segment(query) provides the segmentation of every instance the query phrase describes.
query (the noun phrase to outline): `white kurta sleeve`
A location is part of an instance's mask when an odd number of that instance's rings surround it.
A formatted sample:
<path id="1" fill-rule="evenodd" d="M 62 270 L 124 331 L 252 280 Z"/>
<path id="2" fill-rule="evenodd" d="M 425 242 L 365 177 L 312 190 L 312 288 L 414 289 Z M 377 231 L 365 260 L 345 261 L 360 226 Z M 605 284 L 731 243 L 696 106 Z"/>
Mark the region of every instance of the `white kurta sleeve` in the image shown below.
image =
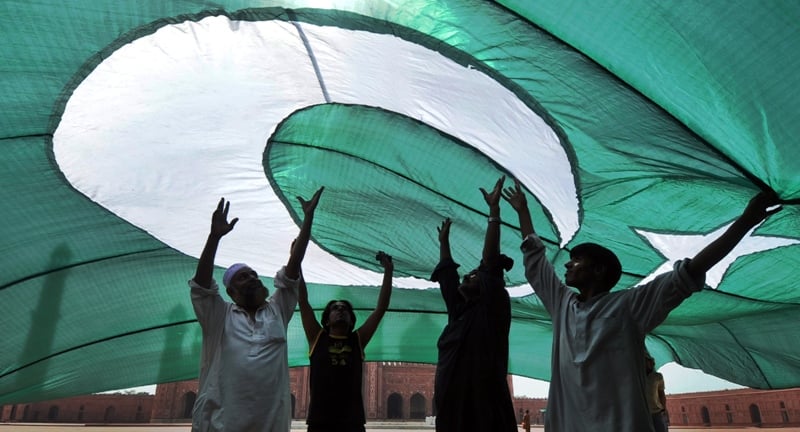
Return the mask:
<path id="1" fill-rule="evenodd" d="M 569 288 L 558 278 L 552 265 L 547 259 L 545 253 L 545 248 L 540 238 L 536 234 L 531 234 L 524 239 L 521 246 L 523 253 L 523 262 L 525 270 L 525 275 L 527 280 L 551 316 L 555 316 L 557 312 L 559 303 L 564 295 L 565 291 L 569 291 Z"/>
<path id="2" fill-rule="evenodd" d="M 675 263 L 673 270 L 658 276 L 653 280 L 641 286 L 628 290 L 630 312 L 634 321 L 639 325 L 639 331 L 643 334 L 650 332 L 664 321 L 670 312 L 676 308 L 687 298 L 704 287 L 705 275 L 697 277 L 689 273 L 687 266 L 689 260 L 685 259 Z"/>
<path id="3" fill-rule="evenodd" d="M 298 301 L 299 283 L 301 278 L 293 279 L 287 277 L 285 273 L 285 267 L 282 267 L 277 273 L 274 279 L 275 292 L 272 297 L 271 300 L 280 312 L 283 320 L 284 326 L 288 325 Z"/>
<path id="4" fill-rule="evenodd" d="M 220 297 L 217 283 L 212 279 L 210 288 L 203 287 L 198 284 L 192 279 L 188 283 L 190 287 L 190 291 L 192 303 L 196 316 L 204 332 L 208 332 L 211 328 L 213 323 L 221 323 L 225 315 L 227 306 L 225 301 Z"/>

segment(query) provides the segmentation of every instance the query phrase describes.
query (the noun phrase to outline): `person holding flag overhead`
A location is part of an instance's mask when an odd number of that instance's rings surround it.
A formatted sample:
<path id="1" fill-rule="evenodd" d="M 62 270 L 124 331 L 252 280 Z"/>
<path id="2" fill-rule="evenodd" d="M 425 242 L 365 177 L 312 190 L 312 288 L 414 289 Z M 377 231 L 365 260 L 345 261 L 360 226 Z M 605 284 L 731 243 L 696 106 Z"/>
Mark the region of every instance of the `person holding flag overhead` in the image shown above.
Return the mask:
<path id="1" fill-rule="evenodd" d="M 309 410 L 306 423 L 308 432 L 364 432 L 366 423 L 362 391 L 362 369 L 364 358 L 364 350 L 372 338 L 389 306 L 392 288 L 393 264 L 392 257 L 384 252 L 378 252 L 376 258 L 384 269 L 382 284 L 379 294 L 376 307 L 359 328 L 355 330 L 356 318 L 352 304 L 346 300 L 329 300 L 317 322 L 308 299 L 307 285 L 301 278 L 299 294 L 299 305 L 303 326 L 309 345 L 309 354 L 310 376 L 309 380 L 310 396 Z"/>
<path id="2" fill-rule="evenodd" d="M 761 193 L 752 198 L 741 216 L 718 238 L 706 246 L 692 258 L 676 262 L 674 269 L 636 288 L 610 292 L 620 279 L 622 268 L 617 256 L 609 249 L 594 243 L 582 243 L 571 249 L 563 283 L 558 277 L 552 265 L 546 258 L 544 245 L 535 232 L 525 196 L 518 181 L 515 186 L 504 189 L 503 196 L 517 212 L 523 241 L 521 246 L 526 278 L 552 318 L 553 333 L 551 376 L 544 430 L 554 432 L 579 431 L 621 432 L 640 432 L 653 431 L 653 424 L 646 396 L 647 387 L 645 354 L 645 336 L 663 321 L 682 301 L 703 288 L 706 272 L 728 254 L 751 229 L 779 210 L 777 197 L 773 194 Z"/>
<path id="3" fill-rule="evenodd" d="M 446 218 L 438 229 L 440 248 L 440 261 L 432 273 L 431 280 L 438 283 L 448 314 L 448 322 L 441 334 L 437 344 L 439 352 L 434 385 L 434 400 L 436 407 L 436 432 L 514 432 L 518 430 L 507 378 L 508 370 L 508 340 L 511 320 L 510 297 L 505 289 L 504 272 L 512 268 L 513 260 L 500 253 L 500 210 L 499 205 L 504 177 L 501 177 L 491 192 L 480 189 L 489 208 L 489 215 L 480 265 L 459 280 L 458 265 L 452 258 L 449 237 L 451 220 Z"/>
<path id="4" fill-rule="evenodd" d="M 198 396 L 193 409 L 192 431 L 207 432 L 230 431 L 267 432 L 288 432 L 291 427 L 291 406 L 286 329 L 297 303 L 301 264 L 306 252 L 315 210 L 324 188 L 320 188 L 308 202 L 298 197 L 304 214 L 304 219 L 286 265 L 278 271 L 274 279 L 276 291 L 272 296 L 251 267 L 242 263 L 233 264 L 224 272 L 223 283 L 233 303 L 223 300 L 213 277 L 214 258 L 221 239 L 233 229 L 239 218 L 228 221 L 230 203 L 221 198 L 212 216 L 210 232 L 198 262 L 195 275 L 189 282 L 193 307 L 203 334 Z"/>

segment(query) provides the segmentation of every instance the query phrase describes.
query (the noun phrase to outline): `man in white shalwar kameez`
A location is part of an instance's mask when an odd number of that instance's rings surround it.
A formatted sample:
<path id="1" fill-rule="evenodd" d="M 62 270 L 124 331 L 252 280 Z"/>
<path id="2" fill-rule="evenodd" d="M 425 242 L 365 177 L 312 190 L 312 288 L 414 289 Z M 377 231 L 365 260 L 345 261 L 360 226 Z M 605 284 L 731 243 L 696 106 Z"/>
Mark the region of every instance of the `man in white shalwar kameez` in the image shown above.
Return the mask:
<path id="1" fill-rule="evenodd" d="M 304 213 L 304 219 L 300 232 L 293 245 L 287 265 L 278 271 L 274 280 L 276 292 L 268 298 L 268 291 L 252 268 L 242 263 L 233 264 L 224 272 L 223 283 L 233 303 L 223 301 L 213 277 L 214 258 L 221 238 L 232 230 L 238 219 L 227 221 L 230 204 L 221 199 L 213 214 L 210 233 L 200 258 L 194 278 L 190 282 L 192 303 L 203 334 L 203 343 L 199 379 L 200 387 L 193 411 L 192 431 L 207 432 L 288 432 L 291 428 L 291 406 L 286 329 L 297 303 L 301 264 L 308 244 L 314 212 L 323 189 L 321 187 L 309 201 L 300 200 Z"/>
<path id="2" fill-rule="evenodd" d="M 674 269 L 637 288 L 610 292 L 621 276 L 621 265 L 613 252 L 597 244 L 585 243 L 572 248 L 563 283 L 545 256 L 545 247 L 534 231 L 525 196 L 517 182 L 514 188 L 504 190 L 504 197 L 518 213 L 523 240 L 522 247 L 526 277 L 551 317 L 553 326 L 552 368 L 544 430 L 551 432 L 642 432 L 654 431 L 646 396 L 645 336 L 665 319 L 682 301 L 703 288 L 706 272 L 732 250 L 748 231 L 780 208 L 767 210 L 777 204 L 777 196 L 762 193 L 753 198 L 743 213 L 722 236 L 708 245 L 693 258 L 677 262 Z M 568 286 L 579 289 L 574 292 Z"/>

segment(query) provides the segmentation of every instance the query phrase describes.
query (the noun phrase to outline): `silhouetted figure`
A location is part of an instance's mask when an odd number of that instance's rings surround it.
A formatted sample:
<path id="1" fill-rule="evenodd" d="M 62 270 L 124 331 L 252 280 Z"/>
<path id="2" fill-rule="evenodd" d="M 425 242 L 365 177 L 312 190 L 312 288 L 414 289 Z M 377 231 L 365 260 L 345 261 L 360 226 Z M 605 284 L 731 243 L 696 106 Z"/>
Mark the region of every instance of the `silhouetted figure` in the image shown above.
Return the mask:
<path id="1" fill-rule="evenodd" d="M 663 375 L 655 370 L 655 360 L 649 353 L 645 352 L 645 366 L 647 385 L 647 389 L 646 394 L 648 407 L 652 418 L 653 426 L 655 432 L 667 432 L 667 428 L 665 419 L 666 407 L 665 384 Z"/>
<path id="2" fill-rule="evenodd" d="M 499 252 L 500 227 L 499 204 L 504 178 L 500 178 L 491 193 L 481 190 L 489 207 L 489 218 L 480 265 L 459 280 L 458 267 L 451 256 L 449 236 L 451 220 L 447 219 L 439 226 L 440 260 L 431 277 L 431 281 L 438 281 L 448 314 L 448 323 L 442 332 L 438 342 L 439 355 L 435 380 L 436 432 L 517 432 L 516 418 L 507 381 L 508 365 L 508 338 L 511 320 L 509 295 L 505 289 L 503 271 L 511 268 L 513 261 Z"/>

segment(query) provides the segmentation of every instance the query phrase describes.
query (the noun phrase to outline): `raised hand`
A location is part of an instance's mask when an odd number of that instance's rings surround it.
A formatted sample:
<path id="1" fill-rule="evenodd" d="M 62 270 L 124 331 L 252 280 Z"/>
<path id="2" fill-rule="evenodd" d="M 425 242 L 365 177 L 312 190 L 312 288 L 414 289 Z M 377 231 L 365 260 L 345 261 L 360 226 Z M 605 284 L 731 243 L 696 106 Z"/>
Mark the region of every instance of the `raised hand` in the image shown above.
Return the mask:
<path id="1" fill-rule="evenodd" d="M 438 233 L 438 237 L 440 245 L 439 247 L 440 255 L 440 260 L 448 259 L 452 258 L 451 255 L 449 235 L 450 231 L 450 227 L 452 222 L 450 218 L 447 218 L 442 222 L 440 227 L 437 227 Z"/>
<path id="2" fill-rule="evenodd" d="M 502 195 L 505 200 L 517 211 L 527 209 L 527 200 L 518 180 L 515 180 L 514 187 L 508 187 L 503 190 Z"/>
<path id="3" fill-rule="evenodd" d="M 506 176 L 502 176 L 496 183 L 493 190 L 491 192 L 487 192 L 484 188 L 480 188 L 486 202 L 490 207 L 499 205 L 499 201 L 501 196 L 502 191 L 502 187 Z"/>
<path id="4" fill-rule="evenodd" d="M 393 271 L 393 264 L 392 257 L 384 252 L 383 251 L 379 251 L 376 256 L 381 265 L 386 271 L 391 272 Z"/>
<path id="5" fill-rule="evenodd" d="M 221 198 L 215 210 L 212 215 L 212 220 L 210 234 L 216 238 L 220 238 L 232 231 L 235 225 L 238 221 L 238 218 L 234 218 L 229 223 L 228 216 L 230 205 L 230 201 L 226 202 L 224 198 Z"/>
<path id="6" fill-rule="evenodd" d="M 723 234 L 706 246 L 694 256 L 688 264 L 689 271 L 696 275 L 704 274 L 731 252 L 750 230 L 761 222 L 767 217 L 781 210 L 781 207 L 771 208 L 779 204 L 779 199 L 775 193 L 769 192 L 761 192 L 752 198 L 743 212 L 726 230 Z"/>
<path id="7" fill-rule="evenodd" d="M 228 214 L 230 206 L 230 202 L 226 202 L 222 197 L 212 215 L 210 232 L 200 256 L 198 262 L 195 274 L 193 280 L 199 285 L 203 287 L 210 287 L 212 280 L 214 262 L 217 249 L 221 238 L 232 230 L 238 221 L 237 217 L 228 222 Z"/>
<path id="8" fill-rule="evenodd" d="M 760 192 L 751 199 L 740 217 L 742 221 L 752 227 L 758 224 L 770 216 L 783 209 L 778 205 L 781 199 L 773 192 Z"/>
<path id="9" fill-rule="evenodd" d="M 324 186 L 321 186 L 315 193 L 310 200 L 306 201 L 302 197 L 296 196 L 301 205 L 304 215 L 307 215 L 314 212 L 316 208 L 319 201 L 321 195 L 324 189 Z"/>
<path id="10" fill-rule="evenodd" d="M 319 202 L 324 186 L 317 190 L 310 200 L 306 201 L 301 197 L 297 197 L 304 213 L 304 217 L 299 234 L 294 241 L 286 268 L 286 276 L 292 279 L 297 279 L 300 275 L 299 271 L 306 251 L 310 236 L 315 210 Z"/>
<path id="11" fill-rule="evenodd" d="M 437 227 L 438 235 L 439 242 L 441 243 L 445 241 L 449 241 L 449 235 L 450 227 L 452 222 L 450 218 L 445 218 L 440 227 Z"/>

